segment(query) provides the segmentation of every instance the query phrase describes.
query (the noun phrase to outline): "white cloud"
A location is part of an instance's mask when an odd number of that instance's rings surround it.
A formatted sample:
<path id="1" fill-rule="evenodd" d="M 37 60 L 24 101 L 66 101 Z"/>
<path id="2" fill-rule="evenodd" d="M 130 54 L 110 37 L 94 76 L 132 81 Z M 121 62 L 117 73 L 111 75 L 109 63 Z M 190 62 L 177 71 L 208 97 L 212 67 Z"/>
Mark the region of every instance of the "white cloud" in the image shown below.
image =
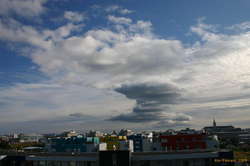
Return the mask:
<path id="1" fill-rule="evenodd" d="M 87 18 L 85 14 L 77 12 L 67 11 L 64 13 L 64 18 L 70 21 L 74 22 L 78 23 L 76 22 L 81 22 L 85 20 Z"/>
<path id="2" fill-rule="evenodd" d="M 108 18 L 108 20 L 114 23 L 119 24 L 126 24 L 127 25 L 131 23 L 133 21 L 131 19 L 123 17 L 117 17 L 110 15 L 106 18 Z"/>
<path id="3" fill-rule="evenodd" d="M 20 107 L 24 112 L 26 108 L 33 109 L 33 107 L 27 106 L 28 100 L 42 101 L 56 105 L 56 115 L 59 110 L 63 110 L 61 114 L 71 113 L 72 109 L 77 108 L 77 112 L 82 109 L 94 110 L 93 112 L 89 111 L 90 115 L 94 114 L 98 114 L 102 111 L 102 107 L 109 105 L 121 108 L 121 112 L 109 112 L 108 108 L 104 111 L 106 115 L 118 115 L 123 112 L 130 113 L 133 107 L 133 101 L 126 99 L 123 95 L 110 96 L 106 94 L 106 90 L 109 90 L 122 84 L 152 82 L 164 84 L 170 83 L 182 90 L 181 94 L 184 99 L 183 103 L 174 105 L 167 105 L 170 111 L 166 110 L 169 124 L 176 124 L 176 119 L 181 118 L 191 120 L 189 113 L 198 109 L 196 104 L 202 102 L 198 108 L 202 111 L 212 111 L 215 109 L 227 109 L 230 104 L 235 108 L 239 102 L 237 99 L 243 93 L 247 100 L 250 89 L 242 88 L 250 84 L 250 75 L 249 71 L 250 61 L 249 47 L 250 39 L 250 33 L 247 32 L 231 35 L 219 33 L 214 26 L 205 24 L 201 20 L 198 24 L 191 27 L 191 31 L 200 37 L 201 41 L 189 46 L 185 45 L 179 40 L 166 39 L 157 37 L 152 31 L 152 22 L 140 21 L 133 23 L 131 19 L 121 17 L 109 16 L 115 27 L 119 24 L 119 29 L 112 30 L 107 28 L 95 29 L 90 30 L 80 35 L 76 36 L 71 32 L 79 31 L 83 25 L 67 24 L 55 30 L 45 30 L 39 31 L 32 27 L 23 25 L 13 20 L 9 20 L 7 24 L 2 21 L 0 25 L 0 36 L 2 40 L 9 40 L 15 42 L 26 42 L 37 47 L 31 54 L 32 61 L 40 66 L 40 70 L 52 78 L 52 83 L 42 87 L 42 91 L 36 89 L 31 93 L 30 88 L 22 88 L 27 85 L 18 86 L 13 89 L 0 90 L 3 91 L 1 101 L 7 103 L 6 98 L 22 101 L 14 107 L 8 108 L 14 110 Z M 94 101 L 98 99 L 105 100 L 106 96 L 111 98 L 105 103 L 100 102 L 96 108 L 91 107 L 91 100 L 86 99 L 87 95 L 92 95 Z M 16 119 L 14 115 L 17 111 L 10 112 L 2 116 Z M 92 94 L 94 93 L 92 87 L 99 88 L 97 95 L 104 95 L 99 98 Z M 53 82 L 56 86 L 60 85 L 63 90 L 55 88 L 48 88 Z M 54 109 L 48 108 L 46 112 L 36 115 L 45 117 L 48 112 Z M 200 119 L 207 120 L 207 117 L 201 114 L 198 115 Z M 197 122 L 199 118 L 193 118 L 193 123 Z M 120 106 L 115 102 L 124 103 Z M 129 108 L 125 103 L 130 103 Z M 20 100 L 23 96 L 25 101 Z M 186 111 L 185 105 L 189 107 Z M 215 102 L 220 98 L 220 102 Z M 38 109 L 42 110 L 43 106 Z M 28 118 L 32 119 L 32 115 Z"/>
<path id="4" fill-rule="evenodd" d="M 143 21 L 139 20 L 138 22 L 137 20 L 137 23 L 132 25 L 129 27 L 130 31 L 138 33 L 142 32 L 146 35 L 153 35 L 152 32 L 152 23 L 149 21 Z"/>
<path id="5" fill-rule="evenodd" d="M 132 11 L 117 5 L 112 5 L 110 6 L 109 6 L 104 10 L 109 13 L 113 12 L 117 12 L 123 15 L 129 14 L 134 12 Z"/>
<path id="6" fill-rule="evenodd" d="M 105 9 L 107 12 L 111 12 L 116 11 L 121 8 L 119 7 L 121 6 L 116 5 L 112 5 L 110 6 Z"/>
<path id="7" fill-rule="evenodd" d="M 63 84 L 57 83 L 59 82 L 50 81 L 48 82 L 39 83 L 33 84 L 17 84 L 16 86 L 7 88 L 1 88 L 0 102 L 5 104 L 5 107 L 1 109 L 2 116 L 0 118 L 1 123 L 13 122 L 22 122 L 42 119 L 57 118 L 62 116 L 66 117 L 75 112 L 81 113 L 87 116 L 101 117 L 102 121 L 109 116 L 114 112 L 120 113 L 125 109 L 128 109 L 133 103 L 129 104 L 126 99 L 115 100 L 115 96 L 108 96 L 101 90 L 94 88 L 87 87 L 83 85 Z M 104 108 L 102 106 L 106 104 L 108 105 Z M 123 109 L 120 109 L 122 105 Z M 85 93 L 78 93 L 83 92 Z"/>
<path id="8" fill-rule="evenodd" d="M 238 24 L 236 24 L 226 28 L 227 29 L 231 30 L 242 31 L 249 30 L 250 28 L 250 21 L 248 21 Z"/>
<path id="9" fill-rule="evenodd" d="M 13 13 L 26 17 L 30 17 L 37 16 L 44 12 L 47 9 L 42 5 L 47 1 L 45 0 L 1 0 L 0 3 L 0 15 L 9 15 Z"/>
<path id="10" fill-rule="evenodd" d="M 71 36 L 72 32 L 76 32 L 81 31 L 84 26 L 84 24 L 75 24 L 70 23 L 66 24 L 54 30 L 43 30 L 42 33 L 43 37 L 44 35 L 45 40 L 51 41 L 54 42 L 63 40 Z"/>
<path id="11" fill-rule="evenodd" d="M 134 13 L 133 12 L 133 11 L 126 9 L 122 9 L 121 8 L 120 13 L 125 15 L 126 14 Z"/>
<path id="12" fill-rule="evenodd" d="M 45 48 L 49 46 L 49 41 L 46 41 L 45 38 L 41 33 L 31 26 L 29 26 L 23 25 L 18 22 L 17 21 L 12 19 L 5 20 L 1 19 L 3 20 L 0 20 L 0 39 L 14 42 L 21 42 L 30 43 L 30 44 Z"/>
<path id="13" fill-rule="evenodd" d="M 36 46 L 39 48 L 47 49 L 53 45 L 53 42 L 61 40 L 67 37 L 73 32 L 81 30 L 81 28 L 85 25 L 81 24 L 75 25 L 70 23 L 62 26 L 57 29 L 53 30 L 44 30 L 40 31 L 31 26 L 24 25 L 13 19 L 10 19 L 6 20 L 2 19 L 1 21 L 0 19 L 0 40 L 3 40 L 15 42 L 22 42 L 27 43 L 31 45 Z"/>
<path id="14" fill-rule="evenodd" d="M 216 37 L 220 37 L 215 33 L 216 31 L 216 27 L 213 25 L 204 24 L 202 21 L 202 20 L 199 19 L 198 22 L 198 24 L 194 26 L 191 27 L 191 30 L 192 32 L 198 34 L 196 35 L 200 35 L 201 38 L 202 36 L 202 40 L 215 40 L 218 38 Z"/>

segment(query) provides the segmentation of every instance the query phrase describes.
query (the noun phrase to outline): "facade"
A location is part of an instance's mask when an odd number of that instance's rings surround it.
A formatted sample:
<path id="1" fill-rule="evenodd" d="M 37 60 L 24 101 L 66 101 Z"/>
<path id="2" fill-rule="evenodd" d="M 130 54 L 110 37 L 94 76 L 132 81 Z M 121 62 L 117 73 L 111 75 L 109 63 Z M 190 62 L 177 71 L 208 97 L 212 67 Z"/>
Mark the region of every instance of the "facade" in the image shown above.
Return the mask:
<path id="1" fill-rule="evenodd" d="M 128 139 L 133 140 L 134 150 L 134 152 L 140 152 L 151 151 L 153 150 L 153 146 L 152 133 L 147 133 L 149 134 L 136 134 L 128 136 Z"/>
<path id="2" fill-rule="evenodd" d="M 74 137 L 78 136 L 78 133 L 76 131 L 72 130 L 68 131 L 66 131 L 62 133 L 59 135 L 57 136 L 64 137 Z"/>
<path id="3" fill-rule="evenodd" d="M 179 134 L 175 135 L 161 135 L 160 137 L 161 147 L 163 151 L 171 151 L 186 150 L 205 149 L 207 148 L 206 139 L 206 135 L 204 134 Z"/>
<path id="4" fill-rule="evenodd" d="M 145 138 L 147 139 L 143 139 L 142 144 L 142 151 L 144 152 L 148 152 L 153 151 L 153 145 L 154 145 L 152 141 L 152 139 L 151 139 Z"/>
<path id="5" fill-rule="evenodd" d="M 103 135 L 103 133 L 99 131 L 94 131 L 90 130 L 87 134 L 86 132 L 86 136 L 89 137 L 102 137 Z"/>
<path id="6" fill-rule="evenodd" d="M 120 140 L 116 141 L 112 140 L 112 143 L 110 140 L 106 142 L 99 142 L 99 138 L 97 137 L 89 137 L 85 138 L 83 137 L 79 138 L 75 137 L 70 137 L 72 138 L 66 138 L 52 139 L 51 138 L 50 143 L 47 149 L 48 152 L 73 152 L 77 153 L 88 152 L 109 151 L 120 150 L 127 150 L 133 152 L 133 141 L 131 140 Z"/>
<path id="7" fill-rule="evenodd" d="M 119 150 L 124 150 L 132 152 L 134 152 L 134 148 L 133 141 L 131 140 L 125 140 L 123 141 L 119 141 L 120 147 L 119 145 Z"/>
<path id="8" fill-rule="evenodd" d="M 209 133 L 213 133 L 228 132 L 239 132 L 242 130 L 239 128 L 234 128 L 236 127 L 229 125 L 231 126 L 214 126 L 204 127 L 204 130 Z"/>
<path id="9" fill-rule="evenodd" d="M 203 133 L 201 131 L 193 129 L 187 128 L 185 129 L 183 129 L 177 132 L 179 133 L 176 134 L 198 134 Z"/>
<path id="10" fill-rule="evenodd" d="M 207 135 L 206 140 L 207 148 L 210 149 L 218 149 L 219 147 L 219 141 L 217 135 Z"/>
<path id="11" fill-rule="evenodd" d="M 105 143 L 100 143 L 98 146 L 98 150 L 101 151 L 106 151 L 107 149 L 107 144 Z"/>
<path id="12" fill-rule="evenodd" d="M 243 134 L 239 134 L 239 143 L 242 144 L 250 144 L 250 133 L 241 133 Z"/>
<path id="13" fill-rule="evenodd" d="M 18 137 L 20 143 L 29 142 L 38 142 L 44 137 L 42 135 L 36 134 L 19 134 Z"/>
<path id="14" fill-rule="evenodd" d="M 228 126 L 217 126 L 215 120 L 213 122 L 213 126 L 204 127 L 203 130 L 207 133 L 211 135 L 217 135 L 219 140 L 227 143 L 230 144 L 238 145 L 240 141 L 240 135 L 246 133 L 240 129 L 242 128 L 235 128 L 235 127 L 230 125 Z"/>
<path id="15" fill-rule="evenodd" d="M 79 137 L 61 138 L 55 138 L 49 139 L 49 142 L 46 147 L 48 152 L 96 152 L 98 148 L 99 140 L 99 138 L 97 137 L 87 137 L 77 136 Z"/>
<path id="16" fill-rule="evenodd" d="M 141 134 L 135 134 L 137 135 L 132 135 L 128 136 L 128 139 L 133 140 L 134 147 L 133 151 L 136 152 L 142 152 L 143 150 L 143 135 Z"/>
<path id="17" fill-rule="evenodd" d="M 107 145 L 107 150 L 120 150 L 121 144 L 131 144 L 130 141 L 128 141 L 126 136 L 122 136 L 110 135 L 112 136 L 107 136 L 101 137 L 100 142 L 108 144 Z"/>

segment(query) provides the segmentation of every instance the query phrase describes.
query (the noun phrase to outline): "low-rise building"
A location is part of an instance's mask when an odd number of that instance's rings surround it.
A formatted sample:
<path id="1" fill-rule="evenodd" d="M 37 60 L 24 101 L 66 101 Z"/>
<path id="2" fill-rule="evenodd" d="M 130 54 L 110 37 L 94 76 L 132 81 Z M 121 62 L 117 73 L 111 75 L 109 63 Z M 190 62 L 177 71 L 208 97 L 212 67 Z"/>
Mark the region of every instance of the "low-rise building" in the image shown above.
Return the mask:
<path id="1" fill-rule="evenodd" d="M 74 137 L 78 135 L 79 134 L 75 131 L 73 130 L 69 130 L 71 131 L 66 131 L 61 134 L 60 133 L 60 137 Z"/>
<path id="2" fill-rule="evenodd" d="M 152 133 L 145 133 L 143 134 L 136 134 L 128 136 L 128 139 L 133 140 L 134 150 L 134 152 L 140 152 L 153 151 L 153 144 Z"/>
<path id="3" fill-rule="evenodd" d="M 132 140 L 128 140 L 126 136 L 118 136 L 112 135 L 110 136 L 105 136 L 101 138 L 101 142 L 107 144 L 107 150 L 128 150 L 132 151 L 134 150 L 133 146 L 133 142 Z"/>
<path id="4" fill-rule="evenodd" d="M 46 146 L 47 151 L 50 152 L 95 152 L 98 150 L 99 138 L 97 137 L 90 137 L 76 136 L 78 137 L 73 137 L 65 138 L 61 137 L 59 138 L 55 138 L 49 139 L 48 143 Z"/>
<path id="5" fill-rule="evenodd" d="M 42 140 L 43 136 L 39 134 L 19 134 L 18 137 L 20 143 L 29 142 L 39 142 L 40 140 L 41 138 Z"/>
<path id="6" fill-rule="evenodd" d="M 203 129 L 204 131 L 205 132 L 211 135 L 217 135 L 219 140 L 222 142 L 226 142 L 228 144 L 238 145 L 240 141 L 240 139 L 239 135 L 246 133 L 240 128 L 235 128 L 235 127 L 231 125 L 225 126 L 218 126 L 214 119 L 213 124 L 213 126 L 204 127 Z"/>
<path id="7" fill-rule="evenodd" d="M 129 141 L 130 140 L 133 140 L 134 147 L 133 145 L 134 148 L 134 150 L 133 148 L 134 152 L 142 152 L 143 150 L 143 135 L 141 134 L 136 134 L 128 136 Z"/>
<path id="8" fill-rule="evenodd" d="M 161 150 L 164 151 L 171 151 L 186 150 L 205 149 L 207 148 L 206 139 L 206 135 L 204 134 L 179 134 L 175 135 L 162 135 L 160 136 Z"/>

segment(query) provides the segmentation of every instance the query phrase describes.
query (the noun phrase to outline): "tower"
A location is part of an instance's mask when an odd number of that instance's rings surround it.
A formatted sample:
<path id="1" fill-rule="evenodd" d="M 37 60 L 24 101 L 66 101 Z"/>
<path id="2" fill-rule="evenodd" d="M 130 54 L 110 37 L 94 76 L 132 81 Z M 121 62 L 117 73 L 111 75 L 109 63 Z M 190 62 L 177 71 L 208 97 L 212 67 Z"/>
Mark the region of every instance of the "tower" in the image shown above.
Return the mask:
<path id="1" fill-rule="evenodd" d="M 216 127 L 216 122 L 214 117 L 213 120 L 213 127 Z"/>

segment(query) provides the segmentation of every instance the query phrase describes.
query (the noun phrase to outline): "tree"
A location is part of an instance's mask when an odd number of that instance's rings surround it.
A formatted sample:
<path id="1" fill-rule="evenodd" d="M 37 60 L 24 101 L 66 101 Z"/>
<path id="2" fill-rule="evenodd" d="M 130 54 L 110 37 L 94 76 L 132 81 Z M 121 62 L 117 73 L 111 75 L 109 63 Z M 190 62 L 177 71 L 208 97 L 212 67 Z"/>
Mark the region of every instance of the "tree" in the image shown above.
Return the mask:
<path id="1" fill-rule="evenodd" d="M 12 149 L 11 148 L 8 142 L 6 141 L 0 140 L 0 149 L 6 149 L 4 150 L 8 149 Z"/>

